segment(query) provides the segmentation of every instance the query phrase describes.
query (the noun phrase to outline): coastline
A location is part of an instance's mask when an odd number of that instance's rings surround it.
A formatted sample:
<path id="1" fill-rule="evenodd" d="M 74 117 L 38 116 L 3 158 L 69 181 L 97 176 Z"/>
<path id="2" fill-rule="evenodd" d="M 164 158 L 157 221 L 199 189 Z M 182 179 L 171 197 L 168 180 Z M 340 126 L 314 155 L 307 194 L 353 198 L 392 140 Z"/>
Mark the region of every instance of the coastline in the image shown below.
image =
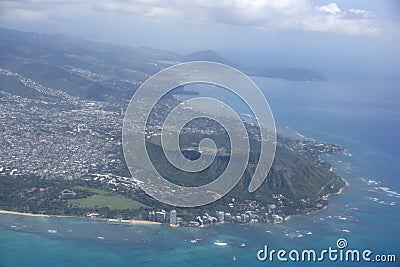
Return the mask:
<path id="1" fill-rule="evenodd" d="M 51 218 L 49 217 L 58 218 L 71 218 L 86 219 L 96 221 L 100 221 L 109 223 L 113 223 L 131 225 L 160 225 L 163 223 L 158 222 L 143 220 L 132 219 L 130 220 L 117 219 L 107 218 L 91 218 L 75 216 L 57 215 L 38 214 L 19 212 L 3 210 L 0 210 L 0 214 L 17 215 L 21 216 L 38 217 L 44 217 Z M 289 221 L 292 217 L 305 216 L 314 213 L 319 212 L 327 208 L 328 204 L 320 209 L 312 211 L 302 214 L 293 215 L 289 215 L 284 218 L 283 222 Z M 338 195 L 342 194 L 344 190 L 351 185 L 342 177 L 346 185 L 339 189 L 339 191 L 334 193 L 330 193 L 324 196 L 324 197 L 328 198 L 332 195 Z"/>
<path id="2" fill-rule="evenodd" d="M 131 220 L 115 219 L 105 218 L 107 219 L 100 218 L 95 220 L 104 221 L 105 221 L 109 223 L 123 224 L 132 225 L 159 225 L 163 223 L 158 222 L 142 220 L 132 219 Z"/>
<path id="3" fill-rule="evenodd" d="M 283 222 L 285 222 L 289 220 L 293 217 L 304 216 L 319 212 L 324 210 L 329 206 L 327 205 L 321 208 L 321 209 L 308 212 L 304 214 L 290 215 L 289 215 L 285 217 Z M 330 193 L 324 196 L 324 197 L 328 198 L 332 195 L 338 195 L 342 194 L 344 190 L 348 188 L 350 185 L 346 179 L 342 178 L 344 180 L 345 184 L 346 185 L 341 188 L 340 188 L 338 192 L 332 193 Z"/>
<path id="4" fill-rule="evenodd" d="M 345 182 L 345 186 L 341 188 L 338 192 L 326 195 L 328 197 L 333 194 L 337 195 L 342 194 L 343 190 L 347 189 L 350 185 L 346 179 L 342 178 L 344 181 Z"/>
<path id="5" fill-rule="evenodd" d="M 130 224 L 135 225 L 160 225 L 163 223 L 150 221 L 142 220 L 130 220 Z"/>
<path id="6" fill-rule="evenodd" d="M 77 218 L 79 217 L 73 216 L 55 215 L 40 214 L 36 214 L 30 213 L 19 212 L 4 210 L 0 210 L 0 214 L 17 215 L 23 216 L 36 217 L 45 217 L 50 218 L 48 217 L 66 218 Z"/>
<path id="7" fill-rule="evenodd" d="M 29 213 L 19 212 L 4 210 L 0 210 L 0 214 L 15 215 L 33 217 L 57 218 L 69 218 L 86 219 L 96 221 L 110 222 L 111 224 L 112 222 L 119 223 L 135 225 L 158 225 L 162 223 L 157 222 L 142 220 L 138 220 L 134 219 L 130 220 L 124 220 L 105 218 L 99 218 L 93 219 L 85 217 L 74 216 L 58 215 L 37 214 Z"/>

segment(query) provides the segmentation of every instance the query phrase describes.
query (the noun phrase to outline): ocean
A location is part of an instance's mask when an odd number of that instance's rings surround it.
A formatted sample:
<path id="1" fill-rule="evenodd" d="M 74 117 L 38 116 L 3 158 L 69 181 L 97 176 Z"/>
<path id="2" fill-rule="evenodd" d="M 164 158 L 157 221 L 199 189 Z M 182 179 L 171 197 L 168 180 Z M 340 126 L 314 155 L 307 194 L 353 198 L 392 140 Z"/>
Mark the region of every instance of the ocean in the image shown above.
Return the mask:
<path id="1" fill-rule="evenodd" d="M 283 265 L 300 266 L 366 266 L 366 262 L 347 262 L 330 260 L 326 257 L 323 262 L 281 262 L 276 258 L 262 262 L 257 259 L 257 253 L 267 245 L 269 250 L 284 251 L 312 249 L 319 252 L 330 247 L 338 250 L 337 239 L 344 239 L 348 245 L 345 249 L 371 250 L 373 255 L 396 255 L 397 262 L 369 262 L 367 266 L 400 266 L 400 176 L 400 144 L 399 140 L 400 120 L 399 92 L 396 81 L 388 81 L 371 76 L 356 80 L 332 77 L 327 83 L 313 82 L 295 82 L 264 78 L 254 78 L 269 102 L 279 129 L 291 134 L 342 145 L 347 149 L 344 154 L 326 155 L 326 159 L 333 165 L 335 171 L 349 182 L 350 186 L 340 195 L 331 195 L 328 207 L 322 211 L 307 215 L 294 217 L 282 224 L 226 225 L 216 225 L 206 228 L 171 228 L 165 225 L 118 225 L 75 219 L 33 217 L 0 214 L 0 266 L 168 266 L 279 266 Z"/>

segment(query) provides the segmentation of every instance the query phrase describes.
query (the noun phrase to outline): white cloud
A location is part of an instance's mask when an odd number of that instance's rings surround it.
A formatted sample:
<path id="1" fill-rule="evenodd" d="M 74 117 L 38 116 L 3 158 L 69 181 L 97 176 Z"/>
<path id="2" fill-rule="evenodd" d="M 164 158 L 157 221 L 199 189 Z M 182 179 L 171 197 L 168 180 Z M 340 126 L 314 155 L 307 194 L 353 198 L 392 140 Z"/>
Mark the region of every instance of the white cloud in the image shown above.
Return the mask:
<path id="1" fill-rule="evenodd" d="M 126 12 L 137 15 L 144 15 L 156 19 L 160 17 L 167 17 L 184 20 L 190 22 L 201 22 L 216 23 L 232 25 L 252 26 L 269 30 L 293 30 L 327 32 L 333 32 L 349 34 L 370 34 L 378 32 L 378 28 L 374 23 L 371 11 L 360 9 L 351 9 L 342 11 L 336 3 L 320 6 L 313 6 L 309 0 L 194 0 L 190 1 L 180 0 L 172 0 L 167 2 L 155 0 L 149 1 L 121 1 L 115 0 L 111 1 L 93 3 L 94 7 L 104 10 Z"/>
<path id="2" fill-rule="evenodd" d="M 176 21 L 180 23 L 200 23 L 238 25 L 261 28 L 267 30 L 275 30 L 333 32 L 349 34 L 369 34 L 379 32 L 378 24 L 375 20 L 372 12 L 364 9 L 353 8 L 346 10 L 341 10 L 339 6 L 333 2 L 327 5 L 319 6 L 314 6 L 310 0 L 194 0 L 190 1 L 184 0 L 172 0 L 168 1 L 156 0 L 135 0 L 131 1 L 117 0 L 72 0 L 68 1 L 64 0 L 51 1 L 47 0 L 30 0 L 14 1 L 8 0 L 2 13 L 6 10 L 10 20 L 18 17 L 9 15 L 18 10 L 19 14 L 26 13 L 26 17 L 34 17 L 37 11 L 37 17 L 44 16 L 46 12 L 52 13 L 52 17 L 58 17 L 55 13 L 60 12 L 60 16 L 65 16 L 74 9 L 85 10 L 95 12 L 121 13 L 126 14 L 133 19 L 146 19 L 153 22 Z M 71 18 L 75 19 L 73 14 L 69 14 Z"/>
<path id="3" fill-rule="evenodd" d="M 47 12 L 42 11 L 38 10 L 32 10 L 20 8 L 15 8 L 14 7 L 13 12 L 1 12 L 3 10 L 0 10 L 0 17 L 1 16 L 3 20 L 18 21 L 23 22 L 36 21 L 40 21 L 47 20 L 48 16 Z"/>
<path id="4" fill-rule="evenodd" d="M 147 12 L 143 14 L 143 15 L 151 17 L 172 17 L 179 16 L 179 12 L 172 8 L 158 7 L 153 7 Z"/>
<path id="5" fill-rule="evenodd" d="M 308 17 L 304 19 L 305 23 L 308 27 L 308 29 L 313 31 L 328 32 L 335 32 L 349 34 L 375 34 L 379 32 L 379 28 L 378 27 L 373 19 L 373 15 L 371 11 L 360 9 L 355 9 L 353 8 L 348 10 L 342 11 L 335 2 L 330 4 L 316 7 L 317 14 Z"/>
<path id="6" fill-rule="evenodd" d="M 368 18 L 372 18 L 373 16 L 372 12 L 367 10 L 359 9 L 353 9 L 353 8 L 348 10 L 348 13 L 354 15 L 354 17 Z"/>
<path id="7" fill-rule="evenodd" d="M 379 30 L 371 21 L 365 20 L 361 20 L 347 19 L 342 17 L 336 16 L 314 16 L 304 19 L 304 24 L 307 25 L 307 29 L 311 31 L 324 32 L 332 32 L 348 34 L 350 35 L 355 34 L 375 34 L 379 32 Z"/>
<path id="8" fill-rule="evenodd" d="M 316 7 L 317 11 L 323 12 L 334 15 L 339 14 L 341 11 L 339 7 L 338 7 L 336 3 L 330 3 L 330 4 L 318 7 Z"/>

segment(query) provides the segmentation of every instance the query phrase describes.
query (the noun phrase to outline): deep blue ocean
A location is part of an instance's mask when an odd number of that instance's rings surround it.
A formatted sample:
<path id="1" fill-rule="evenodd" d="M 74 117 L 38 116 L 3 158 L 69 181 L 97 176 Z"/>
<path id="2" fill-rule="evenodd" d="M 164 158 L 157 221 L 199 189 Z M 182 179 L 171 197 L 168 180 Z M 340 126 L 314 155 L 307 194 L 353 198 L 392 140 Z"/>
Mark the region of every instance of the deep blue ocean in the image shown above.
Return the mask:
<path id="1" fill-rule="evenodd" d="M 64 266 L 285 266 L 400 266 L 400 125 L 400 92 L 397 81 L 389 81 L 371 76 L 359 80 L 338 78 L 331 78 L 329 82 L 293 82 L 275 79 L 253 78 L 266 96 L 273 112 L 277 126 L 285 133 L 343 145 L 347 150 L 345 154 L 327 155 L 326 159 L 334 166 L 334 170 L 351 184 L 341 195 L 332 195 L 327 209 L 310 215 L 295 217 L 280 225 L 267 224 L 247 225 L 217 225 L 206 228 L 171 228 L 167 226 L 114 225 L 77 219 L 41 218 L 10 215 L 0 215 L 0 266 L 41 266 L 45 267 Z M 347 239 L 347 249 L 371 250 L 374 254 L 395 254 L 397 263 L 358 262 L 333 262 L 326 259 L 322 262 L 304 262 L 298 263 L 273 261 L 259 262 L 256 253 L 266 245 L 271 249 L 297 250 L 312 249 L 320 251 L 329 247 L 337 249 L 336 242 L 339 238 Z"/>

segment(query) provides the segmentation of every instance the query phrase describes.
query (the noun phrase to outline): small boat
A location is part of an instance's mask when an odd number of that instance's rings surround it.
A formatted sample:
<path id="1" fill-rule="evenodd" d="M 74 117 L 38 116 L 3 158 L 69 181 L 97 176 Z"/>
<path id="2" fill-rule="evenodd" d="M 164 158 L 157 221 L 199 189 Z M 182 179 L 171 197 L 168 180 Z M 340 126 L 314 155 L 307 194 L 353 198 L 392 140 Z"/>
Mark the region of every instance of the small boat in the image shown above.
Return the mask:
<path id="1" fill-rule="evenodd" d="M 245 243 L 241 243 L 240 247 L 245 247 L 247 245 Z"/>
<path id="2" fill-rule="evenodd" d="M 220 246 L 225 246 L 228 244 L 224 242 L 214 242 L 215 245 Z"/>
<path id="3" fill-rule="evenodd" d="M 233 261 L 236 261 L 237 260 L 235 256 L 233 257 Z"/>
<path id="4" fill-rule="evenodd" d="M 48 232 L 52 234 L 56 234 L 57 232 L 57 230 L 48 230 Z"/>

